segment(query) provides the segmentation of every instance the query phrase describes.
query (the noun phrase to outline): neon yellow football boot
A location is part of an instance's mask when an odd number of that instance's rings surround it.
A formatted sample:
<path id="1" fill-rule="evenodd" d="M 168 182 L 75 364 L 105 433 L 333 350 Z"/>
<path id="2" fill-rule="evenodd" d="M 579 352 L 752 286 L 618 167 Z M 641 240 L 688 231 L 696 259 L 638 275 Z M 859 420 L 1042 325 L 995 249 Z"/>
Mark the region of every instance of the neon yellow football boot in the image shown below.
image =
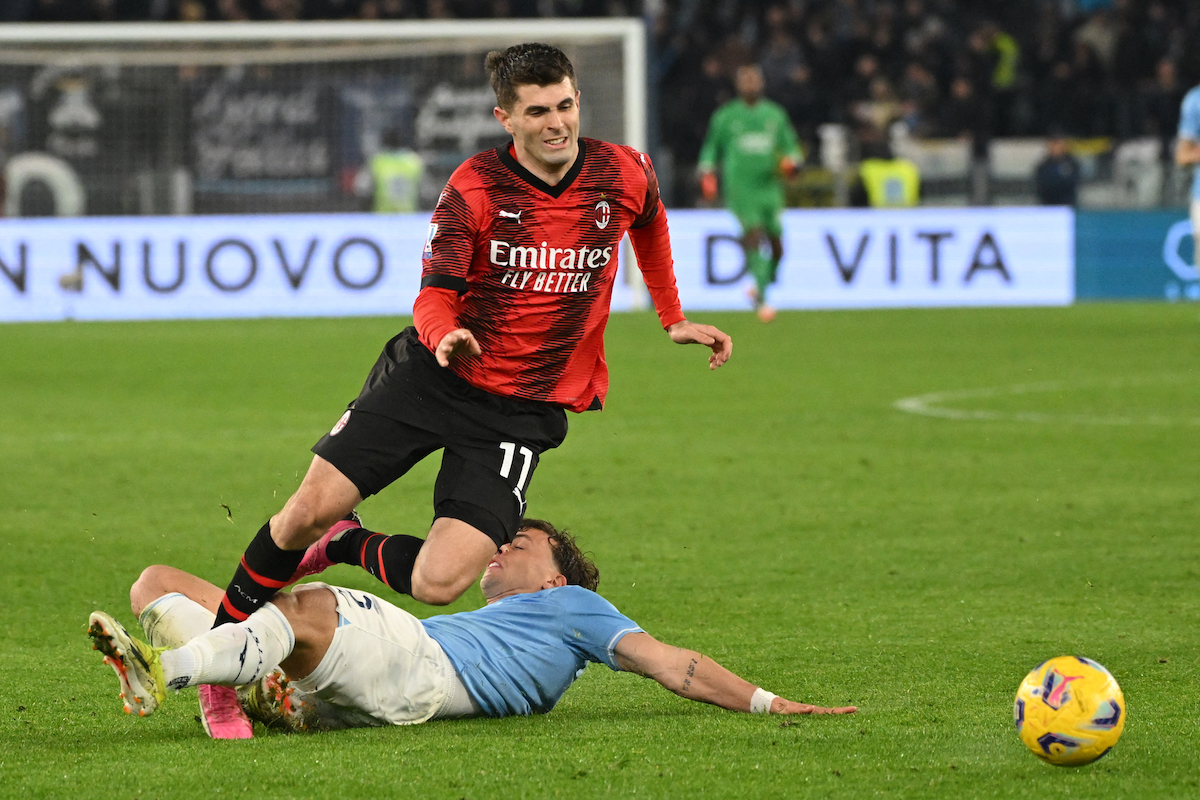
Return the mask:
<path id="1" fill-rule="evenodd" d="M 126 713 L 133 713 L 135 708 L 139 716 L 147 716 L 153 713 L 165 698 L 165 682 L 160 655 L 165 648 L 155 648 L 131 636 L 119 622 L 104 612 L 97 611 L 90 614 L 88 634 L 93 639 L 93 648 L 104 654 L 104 661 L 116 672 L 121 684 L 121 696 Z"/>

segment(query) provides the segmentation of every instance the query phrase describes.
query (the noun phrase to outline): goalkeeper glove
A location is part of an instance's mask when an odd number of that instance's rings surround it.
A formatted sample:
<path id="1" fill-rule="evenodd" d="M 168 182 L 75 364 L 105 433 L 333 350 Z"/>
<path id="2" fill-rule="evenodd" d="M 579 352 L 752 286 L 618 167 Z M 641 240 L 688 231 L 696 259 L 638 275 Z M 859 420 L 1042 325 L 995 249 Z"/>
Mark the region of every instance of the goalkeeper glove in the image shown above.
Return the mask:
<path id="1" fill-rule="evenodd" d="M 783 156 L 780 160 L 778 169 L 780 174 L 786 178 L 793 178 L 799 173 L 800 163 L 795 159 L 789 156 Z"/>

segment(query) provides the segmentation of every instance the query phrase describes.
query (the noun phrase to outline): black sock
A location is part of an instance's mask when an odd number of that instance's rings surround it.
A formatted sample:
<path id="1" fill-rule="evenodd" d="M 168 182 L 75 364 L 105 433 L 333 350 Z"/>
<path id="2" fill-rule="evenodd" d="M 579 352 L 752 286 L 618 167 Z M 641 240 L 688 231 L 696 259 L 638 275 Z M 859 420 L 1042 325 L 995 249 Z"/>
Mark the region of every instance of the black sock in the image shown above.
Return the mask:
<path id="1" fill-rule="evenodd" d="M 425 540 L 407 535 L 387 535 L 359 528 L 349 531 L 327 545 L 326 554 L 332 562 L 358 565 L 397 592 L 412 595 L 412 574 L 416 557 Z"/>
<path id="2" fill-rule="evenodd" d="M 287 585 L 304 555 L 305 550 L 286 551 L 279 548 L 272 540 L 269 521 L 259 531 L 246 550 L 217 612 L 214 626 L 230 622 L 242 621 L 268 601 L 281 588 Z"/>

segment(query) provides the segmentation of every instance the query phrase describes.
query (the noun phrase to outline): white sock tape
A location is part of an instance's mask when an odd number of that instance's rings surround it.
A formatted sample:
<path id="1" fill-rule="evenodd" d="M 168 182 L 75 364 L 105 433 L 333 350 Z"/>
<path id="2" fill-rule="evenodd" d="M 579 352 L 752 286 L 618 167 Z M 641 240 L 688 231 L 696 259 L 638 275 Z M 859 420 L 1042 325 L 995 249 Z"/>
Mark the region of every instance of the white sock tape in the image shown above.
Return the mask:
<path id="1" fill-rule="evenodd" d="M 752 696 L 750 710 L 751 713 L 760 713 L 765 714 L 770 713 L 771 704 L 777 696 L 758 687 Z"/>

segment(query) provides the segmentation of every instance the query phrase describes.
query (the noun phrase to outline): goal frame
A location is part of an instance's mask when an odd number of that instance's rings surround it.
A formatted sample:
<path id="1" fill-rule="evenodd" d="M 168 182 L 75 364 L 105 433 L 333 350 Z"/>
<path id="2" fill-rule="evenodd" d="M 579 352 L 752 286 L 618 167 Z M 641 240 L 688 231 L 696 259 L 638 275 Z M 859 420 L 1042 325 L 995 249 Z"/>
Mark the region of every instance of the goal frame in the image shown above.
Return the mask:
<path id="1" fill-rule="evenodd" d="M 0 23 L 0 60 L 9 63 L 31 63 L 30 48 L 42 43 L 55 51 L 37 53 L 36 63 L 51 63 L 64 66 L 115 63 L 125 60 L 103 51 L 75 52 L 58 48 L 71 45 L 132 45 L 152 58 L 154 46 L 194 44 L 245 44 L 273 41 L 297 44 L 353 41 L 367 44 L 410 43 L 432 41 L 495 45 L 541 40 L 594 41 L 601 39 L 620 39 L 624 69 L 622 90 L 624 143 L 644 152 L 647 147 L 647 61 L 645 24 L 639 17 L 616 18 L 471 20 L 239 22 L 213 22 L 57 23 Z M 171 51 L 171 63 L 189 63 L 188 54 L 177 49 Z M 205 58 L 201 50 L 194 53 L 198 63 Z"/>

